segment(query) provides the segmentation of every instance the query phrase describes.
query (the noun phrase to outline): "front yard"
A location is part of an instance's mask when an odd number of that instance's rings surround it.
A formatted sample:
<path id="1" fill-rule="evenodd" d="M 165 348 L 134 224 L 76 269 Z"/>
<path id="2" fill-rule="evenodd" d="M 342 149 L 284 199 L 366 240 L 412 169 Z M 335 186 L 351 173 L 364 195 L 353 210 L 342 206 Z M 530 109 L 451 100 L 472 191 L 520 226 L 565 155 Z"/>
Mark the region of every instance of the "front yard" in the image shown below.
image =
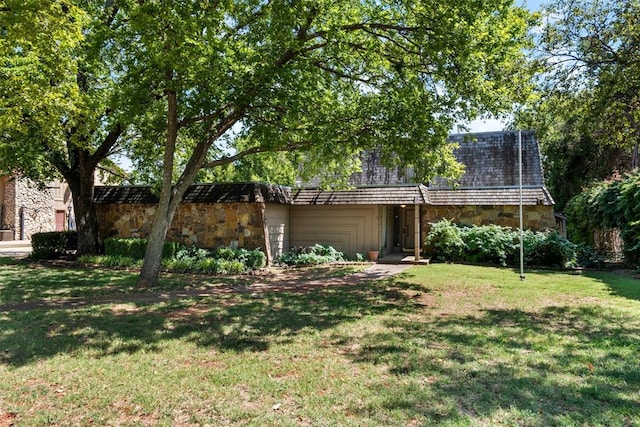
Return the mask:
<path id="1" fill-rule="evenodd" d="M 524 283 L 513 270 L 443 264 L 416 267 L 385 281 L 294 291 L 290 285 L 277 292 L 251 293 L 254 276 L 219 279 L 197 276 L 170 276 L 155 293 L 171 293 L 176 298 L 156 302 L 135 298 L 134 273 L 62 268 L 41 268 L 0 259 L 0 426 L 15 425 L 286 425 L 371 425 L 640 425 L 640 280 L 612 273 L 528 272 Z M 315 276 L 330 282 L 350 272 L 349 270 L 301 270 L 300 286 Z M 25 301 L 68 298 L 68 305 L 31 309 Z M 85 298 L 95 298 L 95 303 L 79 304 Z M 99 302 L 107 296 L 119 302 Z M 139 302 L 126 303 L 128 295 Z"/>

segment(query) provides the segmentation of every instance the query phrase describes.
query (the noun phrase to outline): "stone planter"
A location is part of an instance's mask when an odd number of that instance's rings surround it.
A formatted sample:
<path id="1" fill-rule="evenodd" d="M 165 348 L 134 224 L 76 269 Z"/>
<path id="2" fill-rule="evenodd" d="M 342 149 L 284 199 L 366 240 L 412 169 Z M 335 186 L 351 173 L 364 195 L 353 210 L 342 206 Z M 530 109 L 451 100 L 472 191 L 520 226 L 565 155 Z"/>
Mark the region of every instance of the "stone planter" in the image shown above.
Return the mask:
<path id="1" fill-rule="evenodd" d="M 376 250 L 372 250 L 367 252 L 367 256 L 369 261 L 373 262 L 377 261 L 379 255 L 379 251 Z"/>

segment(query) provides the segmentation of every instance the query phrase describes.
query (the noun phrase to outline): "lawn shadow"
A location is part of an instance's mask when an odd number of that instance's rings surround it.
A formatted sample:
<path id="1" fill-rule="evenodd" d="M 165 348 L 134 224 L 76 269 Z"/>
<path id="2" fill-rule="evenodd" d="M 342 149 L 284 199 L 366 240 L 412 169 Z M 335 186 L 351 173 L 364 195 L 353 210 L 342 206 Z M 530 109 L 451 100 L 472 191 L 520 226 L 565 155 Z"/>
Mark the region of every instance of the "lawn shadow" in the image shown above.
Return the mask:
<path id="1" fill-rule="evenodd" d="M 486 309 L 480 316 L 425 316 L 423 321 L 408 320 L 402 316 L 396 316 L 386 322 L 386 331 L 359 338 L 359 350 L 350 354 L 355 362 L 383 366 L 391 373 L 403 379 L 399 382 L 406 385 L 388 391 L 384 404 L 387 409 L 413 412 L 413 417 L 436 422 L 458 420 L 464 424 L 472 422 L 507 424 L 559 425 L 630 424 L 631 417 L 640 417 L 639 401 L 634 390 L 640 389 L 640 373 L 637 369 L 637 351 L 640 334 L 632 325 L 624 324 L 618 316 L 606 309 L 595 307 L 547 307 L 536 313 L 519 310 Z M 509 412 L 513 418 L 499 419 L 505 411 Z M 348 338 L 335 336 L 336 342 L 346 342 Z M 554 341 L 551 347 L 540 343 L 546 340 Z M 614 413 L 619 419 L 606 419 Z"/>
<path id="2" fill-rule="evenodd" d="M 366 284 L 314 290 L 303 293 L 275 292 L 262 294 L 258 296 L 247 294 L 231 294 L 174 300 L 160 303 L 126 303 L 94 306 L 72 309 L 41 309 L 0 312 L 0 362 L 17 367 L 60 354 L 87 351 L 99 357 L 120 353 L 131 353 L 142 350 L 149 352 L 157 351 L 165 340 L 186 339 L 198 345 L 230 351 L 265 351 L 274 343 L 286 343 L 304 329 L 323 330 L 345 322 L 355 321 L 365 315 L 382 313 L 402 306 L 398 295 L 390 299 L 372 289 L 374 285 Z"/>
<path id="3" fill-rule="evenodd" d="M 622 272 L 618 273 L 614 272 L 594 271 L 586 271 L 584 274 L 585 276 L 596 280 L 605 284 L 610 290 L 611 294 L 619 296 L 631 300 L 640 301 L 640 279 L 628 272 Z"/>

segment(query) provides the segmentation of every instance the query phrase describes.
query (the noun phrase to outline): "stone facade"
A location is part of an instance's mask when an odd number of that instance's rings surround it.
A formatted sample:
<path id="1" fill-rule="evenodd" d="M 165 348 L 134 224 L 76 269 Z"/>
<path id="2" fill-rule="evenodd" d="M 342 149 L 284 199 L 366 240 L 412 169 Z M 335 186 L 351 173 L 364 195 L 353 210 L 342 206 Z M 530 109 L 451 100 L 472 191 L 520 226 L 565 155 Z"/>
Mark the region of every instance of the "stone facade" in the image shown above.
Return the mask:
<path id="1" fill-rule="evenodd" d="M 267 254 L 265 230 L 264 203 L 184 203 L 179 205 L 167 234 L 167 240 L 204 248 L 212 248 L 224 246 L 251 249 L 261 249 Z M 157 208 L 156 204 L 100 204 L 96 205 L 99 225 L 99 231 L 101 239 L 112 237 L 128 238 L 133 237 L 147 238 Z"/>
<path id="2" fill-rule="evenodd" d="M 30 240 L 33 233 L 52 231 L 56 230 L 55 211 L 55 204 L 52 187 L 41 189 L 27 179 L 17 177 L 11 178 L 4 176 L 0 182 L 0 192 L 2 207 L 1 229 L 3 229 L 1 236 L 3 240 Z"/>
<path id="3" fill-rule="evenodd" d="M 473 206 L 425 206 L 422 213 L 423 229 L 426 235 L 430 229 L 429 224 L 445 219 L 451 220 L 453 223 L 478 226 L 491 224 L 514 228 L 519 228 L 519 206 L 515 205 L 484 206 L 478 205 Z M 556 222 L 552 205 L 529 205 L 523 207 L 523 228 L 537 230 L 556 229 Z"/>

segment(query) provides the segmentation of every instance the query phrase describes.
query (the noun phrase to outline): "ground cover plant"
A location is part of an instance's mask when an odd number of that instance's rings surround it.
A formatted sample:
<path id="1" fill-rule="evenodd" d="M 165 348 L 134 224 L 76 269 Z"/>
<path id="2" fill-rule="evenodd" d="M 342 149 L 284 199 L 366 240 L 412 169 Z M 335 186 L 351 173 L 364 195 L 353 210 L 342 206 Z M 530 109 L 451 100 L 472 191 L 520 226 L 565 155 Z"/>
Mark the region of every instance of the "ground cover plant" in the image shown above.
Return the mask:
<path id="1" fill-rule="evenodd" d="M 242 248 L 233 248 L 223 247 L 212 249 L 199 248 L 192 246 L 187 246 L 174 242 L 165 242 L 163 253 L 163 269 L 169 272 L 207 274 L 239 274 L 245 272 L 250 272 L 262 268 L 266 265 L 266 256 L 260 249 L 250 250 Z M 104 240 L 105 254 L 101 256 L 81 256 L 80 261 L 84 263 L 99 264 L 108 267 L 140 267 L 145 254 L 147 240 L 140 238 L 109 238 Z"/>
<path id="2" fill-rule="evenodd" d="M 0 423 L 19 425 L 370 425 L 637 425 L 640 421 L 640 288 L 638 279 L 613 273 L 528 271 L 524 283 L 509 269 L 447 264 L 413 267 L 401 276 L 379 281 L 350 282 L 344 270 L 291 270 L 273 283 L 292 284 L 292 274 L 300 274 L 300 288 L 321 274 L 321 283 L 339 276 L 342 286 L 308 288 L 305 292 L 283 291 L 252 294 L 262 278 L 218 279 L 179 275 L 163 278 L 163 291 L 197 288 L 201 293 L 163 301 L 117 302 L 42 309 L 15 305 L 29 301 L 87 294 L 102 288 L 104 293 L 134 298 L 135 275 L 127 272 L 34 267 L 34 263 L 0 260 Z"/>
<path id="3" fill-rule="evenodd" d="M 295 247 L 280 256 L 276 260 L 276 264 L 286 266 L 304 267 L 309 266 L 346 261 L 345 255 L 331 246 L 316 244 L 315 245 L 303 247 Z"/>

